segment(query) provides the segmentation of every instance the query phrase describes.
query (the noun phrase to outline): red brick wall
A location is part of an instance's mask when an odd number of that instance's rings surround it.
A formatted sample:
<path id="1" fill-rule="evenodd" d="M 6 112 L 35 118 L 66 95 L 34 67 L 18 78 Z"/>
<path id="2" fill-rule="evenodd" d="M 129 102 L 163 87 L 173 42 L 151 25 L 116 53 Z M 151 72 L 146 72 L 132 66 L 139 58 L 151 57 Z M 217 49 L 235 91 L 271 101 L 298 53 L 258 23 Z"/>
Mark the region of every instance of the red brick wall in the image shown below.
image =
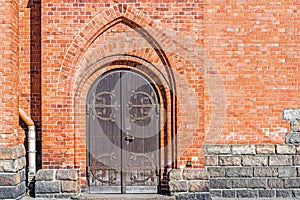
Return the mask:
<path id="1" fill-rule="evenodd" d="M 221 1 L 206 1 L 204 12 L 205 29 L 204 34 L 204 49 L 213 67 L 207 69 L 208 74 L 216 72 L 218 77 L 215 88 L 223 91 L 225 107 L 218 105 L 216 109 L 220 118 L 224 118 L 224 124 L 221 134 L 208 125 L 206 129 L 220 135 L 218 142 L 223 143 L 241 144 L 248 143 L 284 143 L 284 137 L 288 129 L 288 123 L 282 120 L 282 109 L 297 107 L 299 103 L 299 70 L 299 2 L 293 1 L 229 1 L 225 3 Z M 205 114 L 206 120 L 211 119 L 211 108 L 213 104 L 212 98 L 207 95 Z M 207 135 L 211 134 L 207 130 Z M 217 99 L 215 103 L 219 104 Z"/>
<path id="2" fill-rule="evenodd" d="M 19 103 L 18 94 L 19 93 L 18 86 L 18 31 L 19 33 L 18 26 L 19 4 L 17 0 L 8 1 L 2 0 L 0 2 L 0 21 L 1 19 L 0 28 L 0 90 L 1 96 L 0 100 L 1 104 L 0 113 L 0 119 L 1 123 L 0 128 L 0 147 L 13 146 L 19 144 L 18 135 L 18 107 Z M 20 141 L 24 138 L 20 137 Z"/>
<path id="3" fill-rule="evenodd" d="M 297 40 L 298 27 L 296 21 L 299 17 L 298 10 L 299 6 L 293 2 L 267 1 L 243 2 L 203 1 L 191 3 L 184 1 L 178 3 L 162 1 L 148 2 L 137 1 L 123 3 L 119 8 L 118 4 L 91 0 L 82 2 L 44 1 L 42 3 L 42 39 L 42 112 L 43 168 L 66 168 L 79 167 L 84 177 L 86 148 L 85 139 L 85 101 L 87 92 L 95 77 L 90 77 L 92 66 L 95 73 L 99 75 L 109 68 L 97 72 L 97 66 L 91 65 L 106 56 L 114 55 L 123 51 L 131 55 L 138 56 L 159 66 L 163 62 L 152 46 L 158 43 L 169 62 L 168 66 L 175 78 L 177 107 L 176 113 L 176 128 L 170 120 L 167 124 L 167 142 L 171 144 L 172 130 L 177 129 L 178 147 L 178 167 L 184 166 L 187 160 L 193 160 L 193 167 L 203 167 L 203 143 L 283 143 L 288 124 L 282 120 L 281 113 L 283 108 L 297 107 L 299 100 L 299 84 L 296 79 L 299 75 L 298 64 L 299 44 Z M 154 42 L 151 47 L 144 37 L 121 23 L 114 25 L 121 15 L 130 19 L 151 35 Z M 160 70 L 167 77 L 169 72 L 162 66 Z M 167 95 L 166 101 L 171 105 L 171 97 Z M 167 110 L 168 120 L 172 115 L 171 110 Z"/>

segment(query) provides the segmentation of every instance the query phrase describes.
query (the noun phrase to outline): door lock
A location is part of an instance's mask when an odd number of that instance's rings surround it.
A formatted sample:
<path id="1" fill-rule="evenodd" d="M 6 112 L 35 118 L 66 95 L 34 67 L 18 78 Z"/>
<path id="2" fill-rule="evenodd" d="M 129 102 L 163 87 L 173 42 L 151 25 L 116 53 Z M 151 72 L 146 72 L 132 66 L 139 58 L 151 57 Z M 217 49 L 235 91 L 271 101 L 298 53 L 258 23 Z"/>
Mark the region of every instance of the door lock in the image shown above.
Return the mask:
<path id="1" fill-rule="evenodd" d="M 136 138 L 133 136 L 127 135 L 125 138 L 126 141 L 131 142 Z"/>

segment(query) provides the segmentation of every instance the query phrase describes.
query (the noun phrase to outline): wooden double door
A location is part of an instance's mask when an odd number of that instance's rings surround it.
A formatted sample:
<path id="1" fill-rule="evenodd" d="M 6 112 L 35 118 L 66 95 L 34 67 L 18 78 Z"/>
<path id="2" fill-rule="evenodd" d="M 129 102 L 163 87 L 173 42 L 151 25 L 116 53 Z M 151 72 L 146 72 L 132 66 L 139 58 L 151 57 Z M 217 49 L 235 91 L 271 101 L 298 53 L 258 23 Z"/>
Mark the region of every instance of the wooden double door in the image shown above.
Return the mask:
<path id="1" fill-rule="evenodd" d="M 157 193 L 158 189 L 160 169 L 159 137 L 160 133 L 159 122 L 159 102 L 157 93 L 150 81 L 140 74 L 134 71 L 126 70 L 115 70 L 107 73 L 99 77 L 94 83 L 90 89 L 88 96 L 87 103 L 87 170 L 89 189 L 90 193 Z"/>

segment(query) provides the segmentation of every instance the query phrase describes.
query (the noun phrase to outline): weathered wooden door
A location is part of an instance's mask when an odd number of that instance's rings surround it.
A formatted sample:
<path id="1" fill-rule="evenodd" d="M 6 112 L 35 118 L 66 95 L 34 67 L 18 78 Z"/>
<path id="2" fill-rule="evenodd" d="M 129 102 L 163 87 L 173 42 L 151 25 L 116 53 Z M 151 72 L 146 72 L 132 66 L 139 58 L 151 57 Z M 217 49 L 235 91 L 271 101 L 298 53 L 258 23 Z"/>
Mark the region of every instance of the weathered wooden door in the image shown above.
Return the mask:
<path id="1" fill-rule="evenodd" d="M 87 169 L 90 193 L 157 193 L 159 169 L 159 103 L 156 91 L 147 79 L 134 71 L 119 70 L 110 72 L 98 78 L 89 91 L 87 103 L 87 123 L 88 121 L 87 145 L 88 149 L 87 154 Z"/>

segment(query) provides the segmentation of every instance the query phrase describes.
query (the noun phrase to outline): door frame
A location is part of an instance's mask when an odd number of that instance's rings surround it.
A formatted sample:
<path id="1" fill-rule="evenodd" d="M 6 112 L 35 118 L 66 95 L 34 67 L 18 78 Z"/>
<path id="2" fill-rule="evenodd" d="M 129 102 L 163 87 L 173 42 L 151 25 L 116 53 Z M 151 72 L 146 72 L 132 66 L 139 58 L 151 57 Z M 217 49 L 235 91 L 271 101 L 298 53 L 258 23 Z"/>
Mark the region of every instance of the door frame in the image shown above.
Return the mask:
<path id="1" fill-rule="evenodd" d="M 156 103 L 159 105 L 158 119 L 158 129 L 157 144 L 158 150 L 156 154 L 157 158 L 157 164 L 158 168 L 155 169 L 159 172 L 155 172 L 157 176 L 157 184 L 156 186 L 157 188 L 155 193 L 160 193 L 161 192 L 160 188 L 161 184 L 161 162 L 162 164 L 161 157 L 161 114 L 160 110 L 162 100 L 160 92 L 153 80 L 146 75 L 140 71 L 136 70 L 132 68 L 118 68 L 110 70 L 109 70 L 99 75 L 90 86 L 88 90 L 87 98 L 86 99 L 86 107 L 87 111 L 89 109 L 88 105 L 88 101 L 91 96 L 91 93 L 96 84 L 98 84 L 101 80 L 107 76 L 112 73 L 123 72 L 128 72 L 136 74 L 138 76 L 142 77 L 152 89 L 155 93 L 155 94 L 157 101 Z M 87 132 L 86 137 L 86 145 L 87 149 L 86 154 L 86 166 L 87 179 L 88 177 L 88 168 L 90 160 L 89 150 L 90 146 L 89 142 L 90 140 L 89 114 L 87 112 L 86 117 L 86 124 L 87 122 L 86 128 Z M 126 185 L 125 185 L 123 168 L 122 166 L 121 169 L 121 192 L 122 194 L 126 193 Z M 123 153 L 121 152 L 121 166 L 123 165 L 123 163 L 122 159 Z M 87 182 L 87 185 L 89 189 L 90 187 L 89 182 Z M 155 192 L 147 192 L 147 191 L 143 193 L 153 193 Z M 124 147 L 121 147 L 122 152 L 123 148 Z M 147 188 L 147 185 L 143 187 Z"/>

